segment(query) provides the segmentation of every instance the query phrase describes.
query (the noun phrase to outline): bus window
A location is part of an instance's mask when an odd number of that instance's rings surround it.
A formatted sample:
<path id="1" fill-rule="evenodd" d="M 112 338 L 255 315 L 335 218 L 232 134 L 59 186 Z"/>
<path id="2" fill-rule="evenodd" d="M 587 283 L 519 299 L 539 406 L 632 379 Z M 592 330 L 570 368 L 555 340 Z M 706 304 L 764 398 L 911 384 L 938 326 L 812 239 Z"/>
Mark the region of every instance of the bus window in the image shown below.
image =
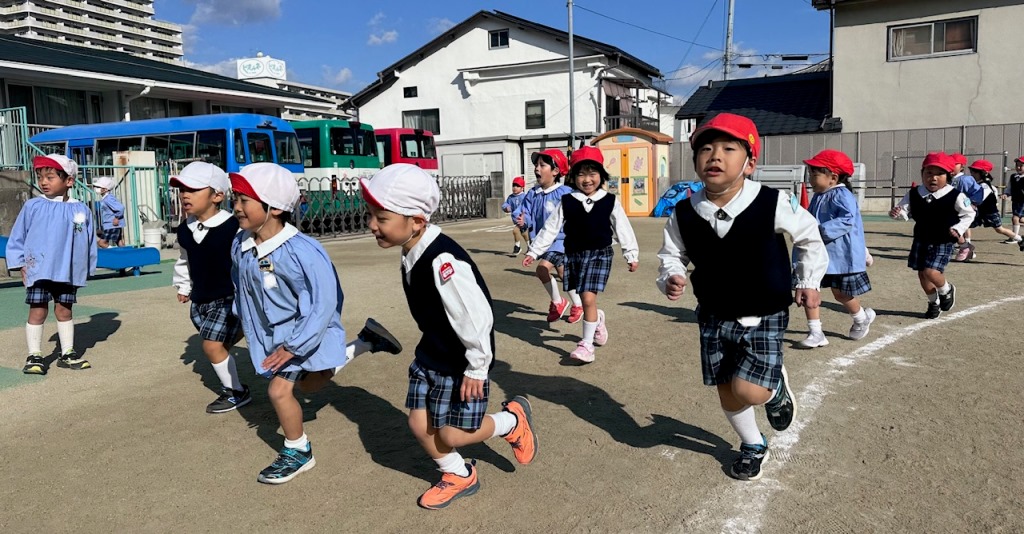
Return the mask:
<path id="1" fill-rule="evenodd" d="M 377 137 L 376 146 L 378 155 L 381 157 L 382 167 L 390 164 L 390 149 L 389 151 L 390 144 L 389 139 L 381 137 Z"/>
<path id="2" fill-rule="evenodd" d="M 37 147 L 45 154 L 55 154 L 66 155 L 66 143 L 62 142 L 57 143 L 49 143 L 39 144 Z"/>
<path id="3" fill-rule="evenodd" d="M 275 144 L 278 164 L 294 164 L 303 163 L 299 151 L 297 135 L 289 132 L 274 132 Z"/>
<path id="4" fill-rule="evenodd" d="M 420 140 L 422 148 L 422 153 L 424 158 L 429 159 L 436 159 L 436 152 L 433 137 L 431 136 L 420 136 Z"/>
<path id="5" fill-rule="evenodd" d="M 118 150 L 118 139 L 101 139 L 96 141 L 96 162 L 100 165 L 113 165 L 113 153 Z"/>
<path id="6" fill-rule="evenodd" d="M 296 130 L 300 149 L 304 167 L 310 168 L 319 167 L 320 157 L 320 146 L 318 134 L 318 129 L 305 128 Z"/>
<path id="7" fill-rule="evenodd" d="M 419 142 L 415 135 L 400 135 L 401 158 L 422 158 Z"/>
<path id="8" fill-rule="evenodd" d="M 247 140 L 250 158 L 253 163 L 262 162 L 272 162 L 273 158 L 270 135 L 260 132 L 252 132 L 247 135 Z"/>
<path id="9" fill-rule="evenodd" d="M 330 128 L 330 146 L 332 155 L 356 155 L 356 145 L 353 136 L 353 129 L 349 128 Z"/>
<path id="10" fill-rule="evenodd" d="M 235 163 L 242 164 L 246 163 L 246 155 L 243 135 L 240 129 L 234 129 L 234 143 Z"/>
<path id="11" fill-rule="evenodd" d="M 145 150 L 155 152 L 155 158 L 158 165 L 166 164 L 169 158 L 168 145 L 168 136 L 164 135 L 160 136 L 145 136 Z"/>
<path id="12" fill-rule="evenodd" d="M 142 137 L 131 137 L 129 138 L 122 138 L 118 139 L 118 146 L 120 151 L 135 151 L 142 150 L 143 146 Z"/>
<path id="13" fill-rule="evenodd" d="M 372 130 L 357 129 L 358 145 L 359 150 L 357 154 L 364 156 L 377 156 L 375 137 Z"/>
<path id="14" fill-rule="evenodd" d="M 197 135 L 196 156 L 207 162 L 226 170 L 225 154 L 226 146 L 226 130 L 208 130 L 206 131 L 199 131 Z"/>
<path id="15" fill-rule="evenodd" d="M 191 133 L 184 133 L 169 136 L 169 152 L 170 158 L 175 160 L 190 159 L 194 157 L 195 134 Z"/>

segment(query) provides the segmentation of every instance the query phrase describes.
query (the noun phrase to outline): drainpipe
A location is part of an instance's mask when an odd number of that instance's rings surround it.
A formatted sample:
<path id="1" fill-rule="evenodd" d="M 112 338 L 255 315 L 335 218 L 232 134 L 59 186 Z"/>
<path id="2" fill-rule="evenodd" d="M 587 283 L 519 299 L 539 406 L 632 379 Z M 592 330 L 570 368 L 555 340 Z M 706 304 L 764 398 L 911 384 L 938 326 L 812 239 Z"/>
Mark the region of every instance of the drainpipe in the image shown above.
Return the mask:
<path id="1" fill-rule="evenodd" d="M 152 80 L 146 80 L 142 83 L 146 84 L 143 90 L 137 95 L 126 98 L 123 105 L 124 115 L 123 121 L 127 122 L 131 121 L 130 104 L 134 100 L 149 94 L 156 82 Z"/>
<path id="2" fill-rule="evenodd" d="M 617 53 L 615 57 L 616 61 L 615 65 L 610 65 L 600 68 L 597 72 L 597 113 L 595 131 L 599 134 L 606 132 L 602 115 L 604 98 L 603 97 L 603 88 L 604 74 L 611 69 L 621 65 L 621 55 Z"/>

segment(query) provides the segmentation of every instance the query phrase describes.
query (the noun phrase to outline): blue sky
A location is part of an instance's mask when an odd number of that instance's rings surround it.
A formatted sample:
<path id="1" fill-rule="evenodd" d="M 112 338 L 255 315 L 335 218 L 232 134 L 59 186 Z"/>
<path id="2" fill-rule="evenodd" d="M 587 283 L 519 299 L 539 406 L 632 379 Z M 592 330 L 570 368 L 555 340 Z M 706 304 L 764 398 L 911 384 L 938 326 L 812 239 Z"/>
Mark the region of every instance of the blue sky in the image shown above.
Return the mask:
<path id="1" fill-rule="evenodd" d="M 376 78 L 376 73 L 480 10 L 499 10 L 566 31 L 567 27 L 566 0 L 494 0 L 487 2 L 464 0 L 429 1 L 417 0 L 381 0 L 374 2 L 347 0 L 155 0 L 156 18 L 184 25 L 185 60 L 197 68 L 234 76 L 236 58 L 252 57 L 259 51 L 287 62 L 289 80 L 356 92 Z M 638 3 L 639 9 L 623 9 L 624 2 L 609 0 L 579 0 L 574 11 L 574 33 L 613 45 L 659 68 L 666 77 L 670 93 L 684 97 L 709 79 L 721 79 L 727 0 L 679 0 L 675 2 Z M 808 0 L 736 0 L 734 43 L 740 62 L 758 64 L 779 63 L 779 59 L 765 54 L 828 54 L 828 13 L 814 10 Z M 734 78 L 784 73 L 799 67 L 776 70 L 762 64 L 735 72 Z M 826 59 L 819 55 L 810 61 Z"/>

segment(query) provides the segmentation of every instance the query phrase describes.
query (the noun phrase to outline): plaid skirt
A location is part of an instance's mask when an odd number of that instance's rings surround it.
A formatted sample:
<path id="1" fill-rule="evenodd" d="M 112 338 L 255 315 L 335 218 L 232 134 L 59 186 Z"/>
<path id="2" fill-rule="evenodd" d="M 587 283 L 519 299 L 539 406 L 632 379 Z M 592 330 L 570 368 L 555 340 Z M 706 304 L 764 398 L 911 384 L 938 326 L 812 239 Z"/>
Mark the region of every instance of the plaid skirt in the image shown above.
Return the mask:
<path id="1" fill-rule="evenodd" d="M 614 253 L 612 246 L 597 250 L 587 250 L 568 254 L 566 260 L 565 276 L 563 280 L 563 290 L 575 290 L 579 293 L 586 292 L 591 292 L 595 293 L 603 291 L 610 275 Z"/>
<path id="2" fill-rule="evenodd" d="M 115 245 L 121 240 L 123 233 L 123 228 L 112 228 L 108 229 L 103 229 L 101 238 L 111 244 Z"/>
<path id="3" fill-rule="evenodd" d="M 561 266 L 565 263 L 565 254 L 561 252 L 549 251 L 543 254 L 536 259 L 539 261 L 546 261 L 550 263 L 557 268 Z"/>
<path id="4" fill-rule="evenodd" d="M 489 380 L 484 380 L 484 398 L 463 402 L 460 398 L 460 392 L 463 376 L 453 377 L 427 369 L 414 360 L 409 368 L 409 383 L 405 406 L 408 409 L 426 409 L 430 423 L 433 428 L 441 428 L 447 425 L 466 430 L 479 430 L 487 409 L 489 393 Z"/>
<path id="5" fill-rule="evenodd" d="M 202 339 L 221 342 L 235 342 L 240 330 L 240 324 L 237 318 L 231 312 L 233 297 L 224 297 L 210 302 L 200 304 L 193 302 L 190 311 L 191 320 L 199 332 Z"/>
<path id="6" fill-rule="evenodd" d="M 833 288 L 848 296 L 855 297 L 866 293 L 870 291 L 871 287 L 868 275 L 865 271 L 858 273 L 852 273 L 825 275 L 822 280 L 821 287 Z"/>
<path id="7" fill-rule="evenodd" d="M 950 260 L 955 248 L 955 244 L 951 242 L 935 244 L 923 243 L 915 239 L 912 244 L 908 259 L 908 267 L 917 271 L 928 269 L 933 269 L 943 273 Z"/>
<path id="8" fill-rule="evenodd" d="M 70 284 L 45 280 L 41 280 L 34 283 L 33 286 L 26 288 L 25 304 L 47 304 L 52 300 L 57 303 L 68 305 L 77 303 L 77 287 Z"/>
<path id="9" fill-rule="evenodd" d="M 705 386 L 729 383 L 732 379 L 738 378 L 769 389 L 776 389 L 781 381 L 783 360 L 782 345 L 783 336 L 788 325 L 789 315 L 788 309 L 763 317 L 757 326 L 746 327 L 733 320 L 721 320 L 710 314 L 703 314 L 698 304 L 697 312 L 700 334 L 702 373 Z"/>

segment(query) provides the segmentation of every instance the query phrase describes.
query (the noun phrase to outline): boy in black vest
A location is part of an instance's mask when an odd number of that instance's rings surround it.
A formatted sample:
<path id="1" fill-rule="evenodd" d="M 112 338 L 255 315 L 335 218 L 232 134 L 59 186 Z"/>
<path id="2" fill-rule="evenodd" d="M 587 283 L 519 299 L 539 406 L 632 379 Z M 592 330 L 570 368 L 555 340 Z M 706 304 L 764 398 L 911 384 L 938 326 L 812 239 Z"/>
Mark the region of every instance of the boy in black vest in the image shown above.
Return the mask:
<path id="1" fill-rule="evenodd" d="M 529 267 L 535 259 L 542 256 L 555 240 L 560 230 L 564 233 L 564 247 L 566 256 L 563 288 L 570 293 L 574 291 L 582 297 L 583 313 L 583 336 L 569 357 L 584 363 L 592 363 L 595 358 L 595 345 L 604 345 L 609 340 L 604 311 L 597 307 L 597 293 L 604 291 L 611 269 L 613 256 L 612 243 L 613 233 L 617 239 L 630 272 L 636 272 L 639 253 L 636 238 L 625 212 L 614 195 L 601 188 L 607 182 L 608 176 L 601 151 L 595 147 L 585 146 L 573 152 L 568 183 L 575 191 L 563 196 L 556 212 L 549 217 L 531 245 L 522 266 Z"/>
<path id="2" fill-rule="evenodd" d="M 440 192 L 435 179 L 415 165 L 393 164 L 381 170 L 368 180 L 361 179 L 362 196 L 370 208 L 370 229 L 381 248 L 402 247 L 402 281 L 410 310 L 422 334 L 409 371 L 410 380 L 406 400 L 411 431 L 443 473 L 441 480 L 419 498 L 418 505 L 428 509 L 444 509 L 455 499 L 475 494 L 480 489 L 474 461 L 468 464 L 455 448 L 502 436 L 510 443 L 519 464 L 530 464 L 536 455 L 537 438 L 532 427 L 531 405 L 525 397 L 517 396 L 505 403 L 502 411 L 486 416 L 489 388 L 488 372 L 494 365 L 493 316 L 489 291 L 476 265 L 465 250 L 428 221 L 440 202 Z"/>
<path id="3" fill-rule="evenodd" d="M 819 286 L 828 266 L 828 256 L 815 219 L 789 192 L 775 191 L 747 178 L 754 172 L 761 146 L 755 124 L 748 118 L 723 112 L 696 129 L 691 137 L 696 171 L 706 187 L 687 200 L 679 203 L 665 227 L 658 287 L 673 301 L 681 297 L 687 284 L 686 269 L 691 260 L 695 266 L 692 276 L 701 341 L 701 355 L 704 384 L 716 386 L 724 414 L 741 439 L 740 456 L 731 466 L 730 475 L 739 480 L 760 479 L 762 463 L 768 458 L 768 441 L 758 428 L 752 407 L 764 404 L 769 423 L 777 432 L 788 428 L 797 411 L 783 359 L 782 342 L 789 318 L 788 309 L 794 300 L 790 283 L 795 280 L 797 305 L 814 309 L 820 305 Z M 783 232 L 791 236 L 794 248 L 792 269 Z"/>
<path id="4" fill-rule="evenodd" d="M 182 209 L 188 216 L 185 222 L 178 227 L 177 236 L 181 256 L 174 266 L 173 284 L 178 290 L 177 298 L 182 304 L 191 301 L 191 319 L 203 340 L 202 347 L 222 384 L 221 394 L 206 409 L 207 413 L 226 413 L 251 402 L 249 388 L 240 382 L 234 360 L 228 351 L 241 337 L 240 323 L 232 313 L 234 298 L 234 287 L 231 277 L 231 245 L 239 227 L 238 220 L 220 206 L 231 186 L 227 173 L 215 165 L 197 160 L 189 164 L 176 176 L 171 176 L 170 185 L 179 189 Z"/>

